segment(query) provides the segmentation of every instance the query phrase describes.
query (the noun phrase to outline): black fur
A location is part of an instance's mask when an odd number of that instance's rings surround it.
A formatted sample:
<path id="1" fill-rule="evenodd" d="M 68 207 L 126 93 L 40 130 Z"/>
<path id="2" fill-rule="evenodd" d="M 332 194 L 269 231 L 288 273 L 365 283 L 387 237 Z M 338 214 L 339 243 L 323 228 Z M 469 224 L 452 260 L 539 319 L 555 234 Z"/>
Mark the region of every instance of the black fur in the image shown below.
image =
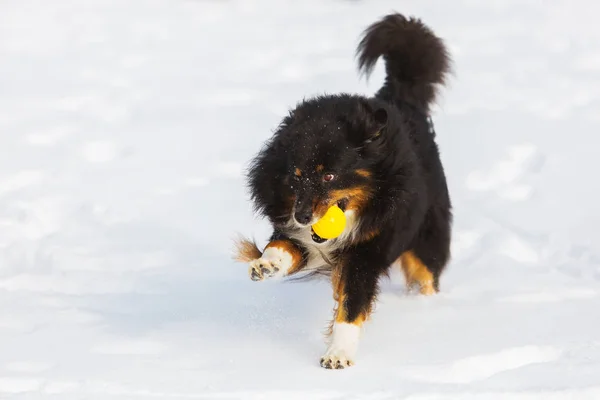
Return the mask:
<path id="1" fill-rule="evenodd" d="M 412 18 L 408 19 L 399 14 L 391 14 L 371 26 L 366 30 L 357 50 L 359 61 L 359 68 L 369 76 L 378 58 L 383 56 L 386 68 L 386 80 L 384 85 L 376 96 L 399 105 L 409 102 L 424 111 L 428 111 L 430 104 L 434 101 L 439 85 L 443 85 L 450 70 L 450 60 L 446 48 L 441 40 L 426 26 L 420 20 Z"/>
<path id="2" fill-rule="evenodd" d="M 358 202 L 358 228 L 354 237 L 338 244 L 330 259 L 323 262 L 326 268 L 340 270 L 345 298 L 345 319 L 350 323 L 369 311 L 377 293 L 378 278 L 406 251 L 412 251 L 434 275 L 436 290 L 440 275 L 450 256 L 451 205 L 444 172 L 429 115 L 429 107 L 435 99 L 437 87 L 445 82 L 450 63 L 447 51 L 442 42 L 420 20 L 408 19 L 399 14 L 391 14 L 367 28 L 357 50 L 359 69 L 369 74 L 380 56 L 384 57 L 387 75 L 384 85 L 373 97 L 345 94 L 321 96 L 300 102 L 281 123 L 277 130 L 251 164 L 248 177 L 251 196 L 257 212 L 269 219 L 275 229 L 271 240 L 296 237 L 300 228 L 289 223 L 293 218 L 293 212 L 314 211 L 319 202 L 331 200 L 333 191 L 359 187 L 362 193 L 367 193 L 366 200 Z M 310 244 L 292 239 L 304 256 L 303 263 L 307 263 Z M 352 203 L 352 197 L 337 199 L 342 208 Z M 329 183 L 322 180 L 325 173 L 334 173 L 335 179 Z M 297 177 L 296 168 L 303 174 Z M 357 170 L 366 172 L 358 175 Z"/>

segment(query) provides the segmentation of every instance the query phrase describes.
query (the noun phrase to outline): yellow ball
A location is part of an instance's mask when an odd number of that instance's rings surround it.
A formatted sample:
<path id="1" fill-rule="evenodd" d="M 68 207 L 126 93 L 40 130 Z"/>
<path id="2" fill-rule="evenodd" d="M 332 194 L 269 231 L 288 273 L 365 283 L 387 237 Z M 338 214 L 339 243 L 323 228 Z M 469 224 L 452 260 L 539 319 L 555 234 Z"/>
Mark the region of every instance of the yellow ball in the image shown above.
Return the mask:
<path id="1" fill-rule="evenodd" d="M 320 237 L 324 239 L 332 239 L 341 235 L 345 228 L 346 224 L 346 217 L 343 211 L 336 205 L 331 207 L 330 207 L 323 217 L 316 222 L 312 227 L 313 231 Z"/>

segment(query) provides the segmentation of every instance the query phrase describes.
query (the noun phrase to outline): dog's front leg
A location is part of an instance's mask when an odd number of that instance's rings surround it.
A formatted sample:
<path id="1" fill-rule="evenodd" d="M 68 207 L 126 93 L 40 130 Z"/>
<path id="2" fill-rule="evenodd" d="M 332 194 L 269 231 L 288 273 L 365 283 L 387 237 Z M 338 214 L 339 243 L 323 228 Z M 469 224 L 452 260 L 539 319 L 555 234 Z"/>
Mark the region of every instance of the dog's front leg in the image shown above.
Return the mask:
<path id="1" fill-rule="evenodd" d="M 376 295 L 379 276 L 386 268 L 386 262 L 383 256 L 376 251 L 376 247 L 372 244 L 365 244 L 350 250 L 342 256 L 339 264 L 335 267 L 332 278 L 334 297 L 336 304 L 329 337 L 329 345 L 324 356 L 320 359 L 320 366 L 329 369 L 342 369 L 353 365 L 358 346 L 362 325 L 369 317 Z"/>
<path id="2" fill-rule="evenodd" d="M 250 278 L 255 281 L 260 281 L 266 278 L 277 277 L 281 277 L 292 274 L 300 269 L 304 261 L 303 253 L 299 247 L 289 239 L 277 239 L 269 242 L 260 257 L 250 261 L 249 272 Z"/>

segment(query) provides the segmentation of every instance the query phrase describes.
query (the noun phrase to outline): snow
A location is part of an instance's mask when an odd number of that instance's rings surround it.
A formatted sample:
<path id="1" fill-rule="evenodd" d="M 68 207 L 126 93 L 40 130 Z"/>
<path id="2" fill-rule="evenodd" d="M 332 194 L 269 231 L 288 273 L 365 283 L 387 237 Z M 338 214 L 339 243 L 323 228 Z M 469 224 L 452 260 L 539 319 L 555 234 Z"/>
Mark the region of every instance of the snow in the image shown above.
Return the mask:
<path id="1" fill-rule="evenodd" d="M 0 338 L 0 398 L 5 399 L 372 399 L 600 399 L 600 262 L 597 133 L 600 129 L 600 31 L 595 27 L 600 4 L 592 1 L 529 0 L 509 1 L 292 1 L 90 0 L 80 1 L 4 0 L 0 5 Z M 456 72 L 437 107 L 434 119 L 455 209 L 453 260 L 441 282 L 441 294 L 429 298 L 405 294 L 399 272 L 383 283 L 376 312 L 362 334 L 355 366 L 345 370 L 323 370 L 318 362 L 325 349 L 323 333 L 334 306 L 329 283 L 252 282 L 245 266 L 231 261 L 231 239 L 239 232 L 256 237 L 262 245 L 269 232 L 266 222 L 253 217 L 242 177 L 243 169 L 289 108 L 304 96 L 341 91 L 374 93 L 384 79 L 381 64 L 369 81 L 358 78 L 353 55 L 362 28 L 393 9 L 421 17 L 451 46 Z"/>

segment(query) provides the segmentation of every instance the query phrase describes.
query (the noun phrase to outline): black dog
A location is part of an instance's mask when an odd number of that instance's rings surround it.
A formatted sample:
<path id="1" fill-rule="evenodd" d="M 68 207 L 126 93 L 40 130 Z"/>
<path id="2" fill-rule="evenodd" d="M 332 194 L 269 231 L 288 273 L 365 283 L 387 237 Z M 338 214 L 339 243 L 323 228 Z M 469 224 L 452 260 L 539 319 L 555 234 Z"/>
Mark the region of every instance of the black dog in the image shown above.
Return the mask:
<path id="1" fill-rule="evenodd" d="M 384 57 L 387 77 L 383 86 L 372 98 L 347 94 L 323 96 L 301 102 L 282 122 L 274 135 L 253 161 L 248 174 L 250 191 L 257 212 L 269 219 L 274 231 L 263 253 L 252 242 L 244 239 L 238 245 L 238 260 L 250 263 L 250 278 L 257 281 L 272 277 L 289 276 L 300 272 L 328 274 L 331 278 L 336 306 L 329 334 L 330 344 L 321 361 L 322 367 L 340 369 L 353 364 L 362 324 L 369 317 L 378 289 L 378 280 L 396 261 L 401 265 L 408 286 L 419 285 L 421 294 L 429 295 L 438 291 L 440 274 L 449 260 L 452 216 L 450 199 L 429 112 L 439 86 L 443 85 L 450 70 L 450 58 L 443 42 L 418 19 L 391 14 L 366 29 L 357 50 L 359 69 L 369 75 L 380 56 Z M 348 218 L 346 228 L 341 236 L 327 241 L 318 237 L 311 227 L 332 205 L 338 205 Z"/>

